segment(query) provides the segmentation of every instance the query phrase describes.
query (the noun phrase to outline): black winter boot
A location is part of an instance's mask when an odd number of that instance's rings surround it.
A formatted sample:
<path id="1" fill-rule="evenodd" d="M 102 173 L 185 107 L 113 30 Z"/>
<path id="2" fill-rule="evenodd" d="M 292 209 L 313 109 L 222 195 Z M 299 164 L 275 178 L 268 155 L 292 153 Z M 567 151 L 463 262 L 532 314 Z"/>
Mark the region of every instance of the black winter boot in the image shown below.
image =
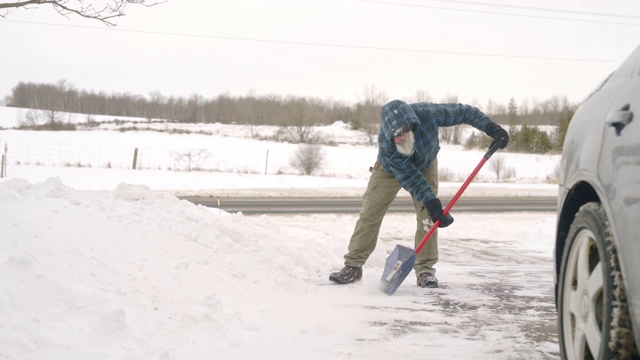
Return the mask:
<path id="1" fill-rule="evenodd" d="M 421 273 L 417 278 L 417 285 L 423 288 L 427 287 L 428 288 L 438 288 L 438 281 L 434 274 L 428 273 L 424 272 L 426 273 Z"/>
<path id="2" fill-rule="evenodd" d="M 330 273 L 329 280 L 334 282 L 338 284 L 348 284 L 353 283 L 359 281 L 362 277 L 362 267 L 356 267 L 346 266 L 338 272 Z"/>

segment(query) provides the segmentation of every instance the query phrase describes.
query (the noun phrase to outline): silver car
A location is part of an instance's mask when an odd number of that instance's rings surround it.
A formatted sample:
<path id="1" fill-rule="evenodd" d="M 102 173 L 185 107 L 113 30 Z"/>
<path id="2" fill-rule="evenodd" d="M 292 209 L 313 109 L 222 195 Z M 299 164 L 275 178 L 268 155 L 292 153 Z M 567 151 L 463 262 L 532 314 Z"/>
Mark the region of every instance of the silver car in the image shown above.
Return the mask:
<path id="1" fill-rule="evenodd" d="M 640 343 L 640 46 L 580 105 L 571 121 L 564 143 L 561 165 L 558 206 L 558 216 L 555 246 L 556 302 L 558 312 L 560 351 L 563 359 L 637 359 Z"/>

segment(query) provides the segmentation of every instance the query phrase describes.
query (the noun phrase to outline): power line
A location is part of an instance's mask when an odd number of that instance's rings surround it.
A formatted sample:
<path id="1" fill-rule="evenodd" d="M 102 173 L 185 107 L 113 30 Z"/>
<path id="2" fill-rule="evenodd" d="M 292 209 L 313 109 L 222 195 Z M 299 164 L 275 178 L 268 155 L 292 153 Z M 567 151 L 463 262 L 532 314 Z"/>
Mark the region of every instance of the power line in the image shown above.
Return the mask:
<path id="1" fill-rule="evenodd" d="M 180 37 L 198 38 L 237 41 L 255 42 L 292 45 L 309 46 L 342 48 L 368 50 L 425 53 L 448 55 L 474 56 L 523 59 L 565 61 L 594 62 L 615 63 L 619 63 L 621 60 L 607 59 L 598 59 L 578 58 L 562 57 L 540 56 L 505 54 L 498 54 L 475 52 L 468 52 L 446 51 L 419 49 L 369 46 L 311 42 L 292 41 L 267 39 L 236 37 L 221 36 L 215 35 L 192 34 L 143 30 L 139 30 L 115 28 L 102 28 L 87 26 L 25 21 L 9 20 L 0 20 L 0 22 L 50 26 L 57 27 L 119 32 Z"/>
<path id="2" fill-rule="evenodd" d="M 640 26 L 638 23 L 627 23 L 599 20 L 594 20 L 570 18 L 539 15 L 532 15 L 513 13 L 500 12 L 484 10 L 461 9 L 448 7 L 425 5 L 418 4 L 400 3 L 377 0 L 351 0 L 353 1 L 398 6 L 435 9 L 452 11 L 499 15 L 546 19 L 568 21 L 594 23 L 615 25 Z M 433 1 L 456 2 L 458 1 L 436 0 L 430 0 Z M 481 3 L 466 2 L 469 4 L 473 4 L 480 5 Z M 627 16 L 630 17 L 640 19 L 640 16 Z M 503 6 L 501 5 L 492 5 L 486 4 L 486 6 Z M 556 10 L 550 9 L 547 11 L 563 11 L 561 10 Z M 505 5 L 502 7 L 513 7 L 511 6 Z M 542 10 L 542 8 L 534 8 L 538 9 Z M 604 15 L 607 16 L 614 16 L 612 15 Z M 460 1 L 460 3 L 466 3 L 461 1 Z"/>
<path id="3" fill-rule="evenodd" d="M 498 7 L 518 9 L 540 11 L 545 11 L 586 15 L 613 17 L 627 18 L 636 19 L 640 19 L 640 16 L 619 14 L 614 14 L 591 12 L 572 10 L 549 8 L 522 6 L 513 5 L 497 4 L 477 2 L 472 1 L 450 0 L 426 0 L 429 1 L 436 2 L 453 3 L 469 5 L 480 6 Z"/>

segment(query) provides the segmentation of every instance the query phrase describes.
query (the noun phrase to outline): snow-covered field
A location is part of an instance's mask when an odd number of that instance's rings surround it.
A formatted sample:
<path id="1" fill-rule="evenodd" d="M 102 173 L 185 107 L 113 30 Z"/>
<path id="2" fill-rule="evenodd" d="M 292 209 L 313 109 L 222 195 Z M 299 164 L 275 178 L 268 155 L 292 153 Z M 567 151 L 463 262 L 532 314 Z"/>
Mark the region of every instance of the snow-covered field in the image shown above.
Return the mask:
<path id="1" fill-rule="evenodd" d="M 410 214 L 389 214 L 384 222 L 378 247 L 365 266 L 363 282 L 346 286 L 330 285 L 327 279 L 329 272 L 340 268 L 357 215 L 247 216 L 194 205 L 175 197 L 182 194 L 233 195 L 360 195 L 366 184 L 368 166 L 375 160 L 375 148 L 360 143 L 335 145 L 321 174 L 334 176 L 296 176 L 282 163 L 282 174 L 257 172 L 171 171 L 163 167 L 138 170 L 99 166 L 101 159 L 87 158 L 92 167 L 16 162 L 12 152 L 21 143 L 107 148 L 135 146 L 170 149 L 207 147 L 212 153 L 268 146 L 270 156 L 288 145 L 254 140 L 237 134 L 248 130 L 240 126 L 211 125 L 221 128 L 215 135 L 185 135 L 150 132 L 86 131 L 62 132 L 0 131 L 0 148 L 8 145 L 7 177 L 0 180 L 0 358 L 7 359 L 382 359 L 394 358 L 417 359 L 557 359 L 556 315 L 553 303 L 552 249 L 555 213 L 453 213 L 457 222 L 440 232 L 439 289 L 419 289 L 410 275 L 392 297 L 377 290 L 385 259 L 396 244 L 411 246 L 415 221 Z M 555 195 L 557 187 L 543 182 L 559 161 L 558 156 L 532 156 L 502 154 L 510 166 L 536 168 L 536 174 L 497 184 L 486 167 L 477 181 L 464 195 Z M 482 151 L 463 151 L 460 146 L 443 145 L 439 164 L 465 177 L 480 159 Z M 351 154 L 363 154 L 363 160 L 354 161 L 355 175 L 349 175 L 335 163 L 349 161 Z M 359 136 L 338 123 L 326 128 L 354 140 Z M 442 182 L 442 193 L 454 193 L 460 182 Z M 9 110 L 0 110 L 0 126 L 10 127 L 3 116 Z"/>
<path id="2" fill-rule="evenodd" d="M 93 116 L 94 121 L 103 122 L 100 127 L 83 130 L 64 132 L 12 130 L 30 110 L 0 107 L 0 127 L 8 128 L 0 133 L 0 143 L 8 145 L 9 165 L 27 165 L 101 169 L 132 169 L 135 154 L 136 168 L 144 170 L 163 170 L 164 174 L 174 171 L 198 170 L 210 173 L 235 173 L 239 175 L 297 175 L 301 172 L 290 165 L 290 160 L 300 145 L 296 144 L 257 139 L 273 139 L 278 129 L 272 126 L 258 126 L 254 127 L 219 124 L 185 124 L 140 122 L 145 119 L 119 118 L 119 125 L 113 124 L 114 117 Z M 375 161 L 378 147 L 369 144 L 368 138 L 364 133 L 351 130 L 347 124 L 337 120 L 333 125 L 315 127 L 313 131 L 318 137 L 336 146 L 323 146 L 324 164 L 315 174 L 323 178 L 367 180 L 369 175 L 368 169 Z M 556 173 L 559 155 L 521 154 L 498 152 L 476 180 L 480 182 L 496 182 L 496 174 L 491 163 L 501 161 L 503 182 L 527 184 L 543 184 Z M 440 173 L 451 181 L 459 182 L 464 180 L 482 157 L 484 150 L 463 150 L 463 146 L 441 143 L 442 150 L 439 155 Z M 87 118 L 76 114 L 64 117 L 71 121 L 82 122 Z M 228 189 L 226 185 L 211 183 L 203 189 Z M 463 127 L 463 140 L 476 130 L 470 127 Z M 289 180 L 284 185 L 298 182 Z M 190 131 L 188 135 L 179 132 Z"/>

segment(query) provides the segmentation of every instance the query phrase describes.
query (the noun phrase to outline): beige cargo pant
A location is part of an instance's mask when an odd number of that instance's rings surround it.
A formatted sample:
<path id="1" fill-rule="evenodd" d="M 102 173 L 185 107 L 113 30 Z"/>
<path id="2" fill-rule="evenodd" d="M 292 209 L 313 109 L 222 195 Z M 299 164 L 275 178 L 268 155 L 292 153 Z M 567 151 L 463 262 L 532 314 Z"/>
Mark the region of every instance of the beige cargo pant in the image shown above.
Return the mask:
<path id="1" fill-rule="evenodd" d="M 363 196 L 363 202 L 361 211 L 348 247 L 348 253 L 344 257 L 346 266 L 362 266 L 375 249 L 382 221 L 390 205 L 401 188 L 400 184 L 393 175 L 385 172 L 380 162 L 376 161 L 371 173 L 367 188 Z M 417 275 L 426 272 L 436 274 L 434 266 L 438 260 L 437 229 L 416 258 L 414 269 Z M 414 198 L 413 202 L 416 214 L 415 247 L 419 244 L 425 235 L 425 219 L 430 228 L 432 223 L 427 211 L 422 209 L 423 205 Z M 423 175 L 436 197 L 438 193 L 438 170 L 437 159 L 434 160 Z"/>

